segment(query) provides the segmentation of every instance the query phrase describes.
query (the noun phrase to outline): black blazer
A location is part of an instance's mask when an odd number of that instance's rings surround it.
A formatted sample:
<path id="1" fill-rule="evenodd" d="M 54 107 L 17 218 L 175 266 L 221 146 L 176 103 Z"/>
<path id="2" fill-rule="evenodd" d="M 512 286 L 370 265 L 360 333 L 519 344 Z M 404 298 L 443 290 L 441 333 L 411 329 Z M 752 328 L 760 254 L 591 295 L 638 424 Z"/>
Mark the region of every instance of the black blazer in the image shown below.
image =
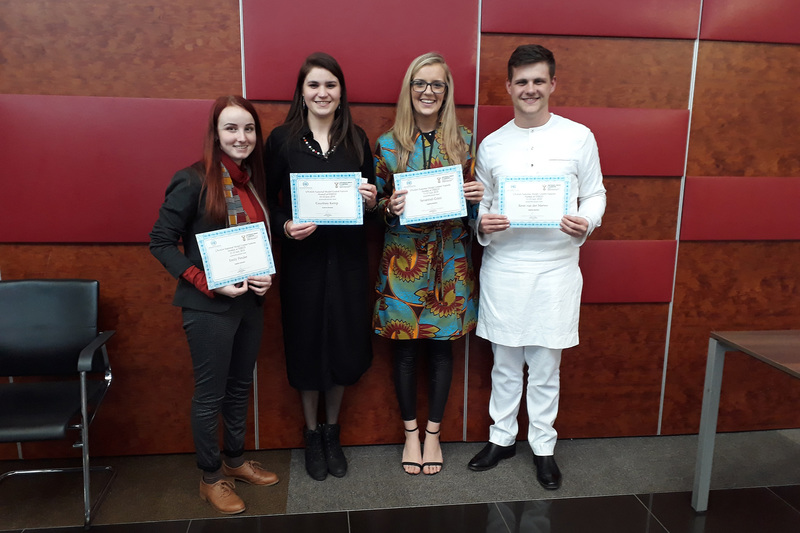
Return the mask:
<path id="1" fill-rule="evenodd" d="M 214 298 L 210 298 L 180 276 L 191 266 L 195 266 L 203 270 L 202 258 L 195 238 L 196 234 L 224 228 L 224 223 L 214 223 L 205 218 L 205 192 L 202 188 L 202 165 L 198 164 L 181 170 L 175 174 L 167 188 L 164 202 L 159 211 L 159 215 L 150 234 L 150 251 L 162 264 L 172 276 L 179 279 L 172 305 L 205 311 L 221 313 L 230 309 L 232 299 L 223 295 L 215 294 Z M 183 241 L 183 253 L 178 246 L 179 241 Z"/>

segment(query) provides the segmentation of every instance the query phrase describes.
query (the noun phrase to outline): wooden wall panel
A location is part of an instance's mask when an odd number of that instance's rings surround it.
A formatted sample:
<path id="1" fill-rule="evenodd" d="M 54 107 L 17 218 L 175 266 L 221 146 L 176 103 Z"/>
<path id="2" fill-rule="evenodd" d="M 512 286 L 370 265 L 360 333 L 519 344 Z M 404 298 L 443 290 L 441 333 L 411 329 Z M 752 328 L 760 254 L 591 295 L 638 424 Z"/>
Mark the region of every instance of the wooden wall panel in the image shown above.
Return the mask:
<path id="1" fill-rule="evenodd" d="M 797 97 L 797 88 L 800 84 L 800 46 L 719 42 L 702 42 L 700 46 L 688 158 L 687 175 L 700 176 L 800 176 L 800 157 L 797 125 L 800 121 L 800 101 Z"/>
<path id="2" fill-rule="evenodd" d="M 0 22 L 0 93 L 109 96 L 124 97 L 212 99 L 220 95 L 242 92 L 238 0 L 179 0 L 167 3 L 150 0 L 97 0 L 71 1 L 27 0 L 23 2 L 4 2 Z"/>
<path id="3" fill-rule="evenodd" d="M 560 409 L 556 425 L 560 439 L 640 435 L 654 435 L 657 431 L 658 409 L 667 326 L 668 304 L 608 304 L 604 305 L 585 305 L 581 306 L 580 346 L 564 351 L 562 356 Z M 482 339 L 471 340 L 470 355 L 467 441 L 486 441 L 491 420 L 488 413 L 492 360 L 490 344 Z M 524 399 L 520 411 L 520 429 L 518 440 L 527 439 L 527 421 Z"/>
<path id="4" fill-rule="evenodd" d="M 32 215 L 30 203 L 6 196 L 0 215 L 0 242 L 147 242 L 167 185 L 175 172 L 192 164 L 202 157 L 203 136 L 206 131 L 211 102 L 206 100 L 180 100 L 22 95 L 0 95 L 0 121 L 17 126 L 0 130 L 0 165 L 9 179 L 21 179 L 32 174 L 39 178 L 25 180 L 25 194 L 36 199 L 37 215 Z M 54 142 L 46 144 L 31 143 L 29 135 L 19 135 L 20 130 L 34 128 L 45 130 Z"/>
<path id="5" fill-rule="evenodd" d="M 633 0 L 569 0 L 557 2 L 536 4 L 535 9 L 527 0 L 484 0 L 482 4 L 482 31 L 497 33 L 536 33 L 558 35 L 618 36 L 631 37 L 692 39 L 696 38 L 700 11 L 700 0 L 673 0 L 669 2 Z"/>
<path id="6" fill-rule="evenodd" d="M 667 303 L 671 301 L 676 246 L 677 242 L 673 240 L 597 240 L 590 239 L 581 247 L 580 266 L 584 281 L 581 302 L 586 303 L 649 303 L 660 302 Z"/>
<path id="7" fill-rule="evenodd" d="M 483 35 L 481 40 L 480 75 L 478 103 L 482 105 L 508 105 L 510 100 L 505 88 L 508 58 L 515 48 L 521 44 L 538 43 L 553 51 L 557 64 L 557 88 L 551 98 L 551 106 L 612 107 L 686 109 L 688 105 L 692 62 L 693 46 L 692 41 L 643 39 L 614 39 L 591 37 L 559 37 L 535 35 Z"/>
<path id="8" fill-rule="evenodd" d="M 679 177 L 683 174 L 689 118 L 689 110 L 576 107 L 563 107 L 549 106 L 551 112 L 582 124 L 591 129 L 597 142 L 602 170 L 605 175 L 622 176 L 670 176 Z M 478 137 L 479 142 L 487 135 L 503 126 L 515 117 L 512 105 L 500 106 L 479 106 Z"/>
<path id="9" fill-rule="evenodd" d="M 400 9 L 383 10 L 370 0 L 353 0 L 334 6 L 327 2 L 309 0 L 302 3 L 244 0 L 243 5 L 245 45 L 245 72 L 248 97 L 260 100 L 282 100 L 294 90 L 298 72 L 306 56 L 316 51 L 327 52 L 336 58 L 345 73 L 349 102 L 374 103 L 391 103 L 396 101 L 404 73 L 412 59 L 431 50 L 443 55 L 451 68 L 457 90 L 455 97 L 458 104 L 469 105 L 474 102 L 478 25 L 478 0 L 441 0 L 435 7 L 435 13 L 447 13 L 447 23 L 430 11 L 430 6 L 418 0 L 407 0 Z M 286 21 L 303 21 L 295 25 Z M 298 24 L 302 29 L 298 34 Z"/>
<path id="10" fill-rule="evenodd" d="M 797 22 L 800 18 L 800 4 L 794 0 L 763 0 L 756 2 L 749 0 L 704 0 L 700 35 L 700 39 L 715 40 L 784 43 L 800 44 L 800 34 L 797 30 Z"/>
<path id="11" fill-rule="evenodd" d="M 800 197 L 800 178 L 770 177 L 687 177 L 682 214 L 681 240 L 800 240 L 800 212 L 797 208 L 797 202 Z"/>
<path id="12" fill-rule="evenodd" d="M 664 409 L 663 432 L 667 434 L 693 433 L 698 431 L 709 332 L 717 330 L 797 329 L 800 319 L 800 241 L 774 242 L 680 243 Z M 731 431 L 800 426 L 800 415 L 792 398 L 800 398 L 800 384 L 765 365 L 744 357 L 732 357 L 726 365 L 719 419 L 719 431 Z"/>
<path id="13" fill-rule="evenodd" d="M 608 201 L 602 224 L 591 236 L 591 240 L 616 239 L 637 239 L 674 240 L 676 236 L 681 180 L 677 178 L 657 178 L 651 177 L 625 178 L 604 176 L 604 185 L 607 190 Z"/>

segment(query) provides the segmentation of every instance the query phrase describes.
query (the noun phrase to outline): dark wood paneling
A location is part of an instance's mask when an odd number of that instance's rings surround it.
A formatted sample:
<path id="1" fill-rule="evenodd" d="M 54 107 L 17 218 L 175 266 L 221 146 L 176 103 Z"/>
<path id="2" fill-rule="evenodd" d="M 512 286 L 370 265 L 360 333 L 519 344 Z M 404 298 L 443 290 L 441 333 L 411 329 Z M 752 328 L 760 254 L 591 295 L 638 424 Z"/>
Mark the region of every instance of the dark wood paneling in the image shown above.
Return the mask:
<path id="1" fill-rule="evenodd" d="M 642 108 L 686 109 L 688 105 L 693 49 L 692 41 L 574 37 L 558 37 L 535 35 L 488 35 L 484 34 L 481 43 L 479 105 L 508 105 L 510 100 L 505 88 L 508 57 L 518 45 L 530 43 L 542 44 L 554 52 L 557 64 L 557 87 L 551 98 L 551 106 L 621 107 Z"/>
<path id="2" fill-rule="evenodd" d="M 484 0 L 482 4 L 482 31 L 498 33 L 541 33 L 555 35 L 569 35 L 612 36 L 691 39 L 696 37 L 700 11 L 700 0 L 672 0 L 668 2 L 643 2 L 639 0 L 570 0 L 536 4 L 535 15 L 521 16 L 528 13 L 531 6 L 527 0 Z"/>
<path id="3" fill-rule="evenodd" d="M 666 334 L 668 308 L 666 304 L 608 304 L 604 305 L 583 305 L 581 309 L 580 346 L 563 351 L 561 368 L 561 393 L 559 413 L 556 425 L 560 438 L 580 438 L 634 435 L 651 435 L 657 432 L 658 410 Z M 489 342 L 479 339 L 471 344 L 469 375 L 468 424 L 468 441 L 486 440 L 491 419 L 488 414 L 488 403 L 491 386 L 492 355 Z M 523 399 L 520 411 L 520 432 L 517 439 L 527 439 L 525 403 Z"/>
<path id="4" fill-rule="evenodd" d="M 795 0 L 762 0 L 758 2 L 751 0 L 704 0 L 703 5 L 702 22 L 700 36 L 703 39 L 733 41 L 743 41 L 800 44 L 800 34 L 797 30 L 797 22 L 800 18 L 800 4 Z"/>
<path id="5" fill-rule="evenodd" d="M 261 100 L 286 100 L 290 97 L 296 83 L 297 74 L 306 56 L 316 51 L 327 52 L 336 58 L 345 74 L 350 102 L 373 103 L 391 103 L 396 101 L 405 71 L 413 58 L 430 51 L 437 51 L 443 55 L 451 68 L 457 88 L 455 95 L 457 103 L 470 106 L 474 101 L 478 27 L 478 0 L 442 0 L 435 5 L 435 13 L 426 12 L 431 6 L 419 0 L 406 0 L 400 9 L 385 4 L 379 5 L 369 0 L 351 0 L 333 5 L 328 2 L 311 0 L 304 2 L 264 2 L 257 0 L 245 0 L 243 4 L 246 84 L 249 96 Z M 441 16 L 429 16 L 446 13 L 447 24 L 442 24 Z"/>
<path id="6" fill-rule="evenodd" d="M 591 236 L 592 240 L 610 239 L 671 240 L 676 238 L 678 208 L 681 183 L 680 178 L 629 178 L 611 177 L 605 176 L 604 180 L 608 201 L 602 224 Z"/>
<path id="7" fill-rule="evenodd" d="M 0 23 L 0 93 L 109 96 L 126 97 L 211 99 L 223 94 L 242 93 L 238 0 L 181 0 L 168 3 L 146 0 L 133 2 L 122 0 L 87 0 L 79 2 L 39 0 L 20 2 L 4 2 Z"/>
<path id="8" fill-rule="evenodd" d="M 800 122 L 800 101 L 797 97 L 797 88 L 800 84 L 800 46 L 719 42 L 702 42 L 699 51 L 696 86 L 692 118 L 687 175 L 700 176 L 765 176 L 800 177 L 800 157 L 797 126 Z"/>
<path id="9" fill-rule="evenodd" d="M 713 331 L 797 329 L 800 320 L 800 241 L 776 242 L 680 243 L 664 409 L 663 432 L 667 434 L 698 432 L 709 333 Z M 736 431 L 800 426 L 800 413 L 796 408 L 800 393 L 800 381 L 740 354 L 729 358 L 724 373 L 719 418 L 719 431 Z"/>
<path id="10" fill-rule="evenodd" d="M 18 451 L 16 445 L 13 443 L 0 443 L 0 460 L 9 460 L 18 459 Z"/>

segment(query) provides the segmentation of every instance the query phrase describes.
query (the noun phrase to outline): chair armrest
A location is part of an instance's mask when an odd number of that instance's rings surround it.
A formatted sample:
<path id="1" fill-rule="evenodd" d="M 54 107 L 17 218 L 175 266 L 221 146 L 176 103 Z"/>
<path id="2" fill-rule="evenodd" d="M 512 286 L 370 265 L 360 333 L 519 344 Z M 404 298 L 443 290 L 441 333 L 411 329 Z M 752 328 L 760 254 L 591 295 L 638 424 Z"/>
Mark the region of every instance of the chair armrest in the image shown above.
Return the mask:
<path id="1" fill-rule="evenodd" d="M 78 372 L 86 372 L 91 371 L 94 355 L 97 350 L 106 343 L 109 338 L 115 334 L 115 330 L 108 330 L 101 333 L 80 352 L 78 363 Z"/>

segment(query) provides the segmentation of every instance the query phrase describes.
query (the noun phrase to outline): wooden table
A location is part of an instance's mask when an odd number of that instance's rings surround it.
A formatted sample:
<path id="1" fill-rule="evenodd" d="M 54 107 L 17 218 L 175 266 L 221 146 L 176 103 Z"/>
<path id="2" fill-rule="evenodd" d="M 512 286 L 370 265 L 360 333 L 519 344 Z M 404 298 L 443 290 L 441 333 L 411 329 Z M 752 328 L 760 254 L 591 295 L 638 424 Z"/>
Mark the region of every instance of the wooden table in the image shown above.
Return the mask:
<path id="1" fill-rule="evenodd" d="M 725 354 L 728 351 L 740 351 L 795 377 L 800 379 L 800 330 L 777 330 L 775 331 L 752 331 L 714 332 L 710 334 L 702 405 L 697 458 L 692 497 L 692 506 L 697 513 L 707 511 L 721 386 Z"/>

